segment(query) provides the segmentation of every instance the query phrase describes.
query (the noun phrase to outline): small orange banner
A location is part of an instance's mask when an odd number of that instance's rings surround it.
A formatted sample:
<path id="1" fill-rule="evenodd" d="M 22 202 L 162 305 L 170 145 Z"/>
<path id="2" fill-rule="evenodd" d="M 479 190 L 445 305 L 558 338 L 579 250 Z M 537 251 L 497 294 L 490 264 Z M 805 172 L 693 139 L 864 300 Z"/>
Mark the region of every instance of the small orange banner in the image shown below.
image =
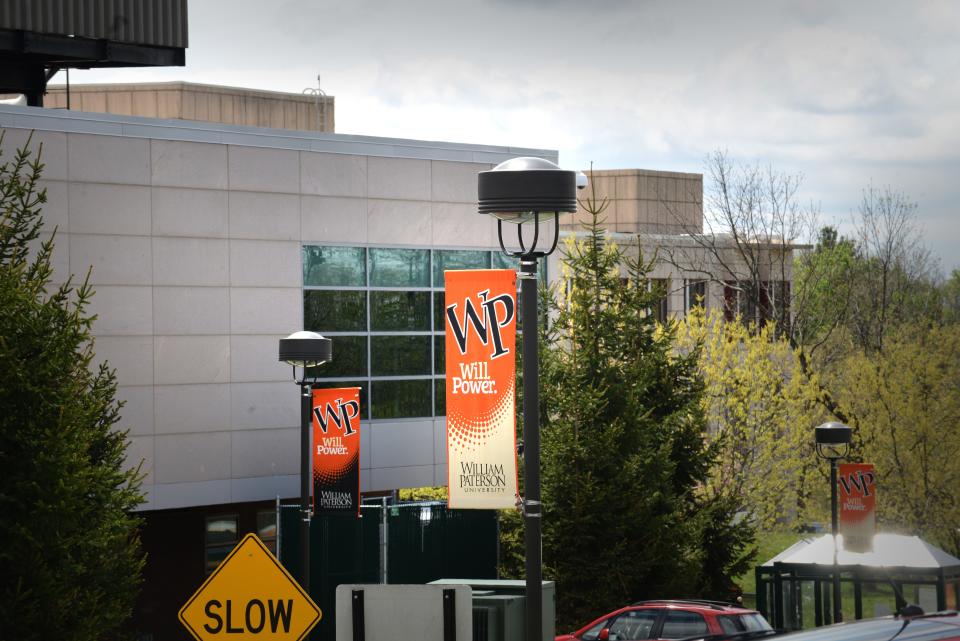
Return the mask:
<path id="1" fill-rule="evenodd" d="M 359 517 L 360 501 L 360 388 L 313 389 L 313 458 L 314 510 L 318 513 L 344 513 L 355 512 Z"/>
<path id="2" fill-rule="evenodd" d="M 447 439 L 448 469 L 448 506 L 459 509 L 498 509 L 515 507 L 518 492 L 516 455 L 515 404 L 516 273 L 512 270 L 445 271 L 445 332 Z"/>
<path id="3" fill-rule="evenodd" d="M 853 552 L 872 552 L 873 537 L 876 530 L 875 512 L 876 504 L 876 476 L 873 464 L 839 464 L 838 475 L 839 531 L 843 536 L 843 545 L 845 550 Z"/>

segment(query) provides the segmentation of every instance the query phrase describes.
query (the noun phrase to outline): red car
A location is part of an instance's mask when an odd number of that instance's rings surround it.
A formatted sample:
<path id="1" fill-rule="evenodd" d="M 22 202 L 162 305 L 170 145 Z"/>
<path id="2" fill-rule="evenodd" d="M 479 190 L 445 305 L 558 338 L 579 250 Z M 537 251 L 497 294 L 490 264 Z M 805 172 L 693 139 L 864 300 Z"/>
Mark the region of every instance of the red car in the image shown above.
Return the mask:
<path id="1" fill-rule="evenodd" d="M 658 639 L 686 639 L 700 637 L 716 637 L 755 638 L 774 634 L 772 627 L 758 611 L 720 602 L 689 600 L 660 600 L 655 601 L 642 601 L 607 614 L 573 633 L 557 636 L 554 641 L 628 641 Z"/>

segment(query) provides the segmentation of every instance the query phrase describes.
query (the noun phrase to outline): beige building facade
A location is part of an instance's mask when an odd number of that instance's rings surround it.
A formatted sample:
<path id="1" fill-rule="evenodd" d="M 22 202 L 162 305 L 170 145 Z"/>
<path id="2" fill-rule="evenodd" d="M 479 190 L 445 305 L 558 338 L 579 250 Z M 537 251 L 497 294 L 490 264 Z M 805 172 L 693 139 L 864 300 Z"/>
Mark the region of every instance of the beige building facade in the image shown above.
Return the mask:
<path id="1" fill-rule="evenodd" d="M 335 129 L 335 98 L 317 93 L 307 94 L 286 93 L 183 82 L 160 83 L 86 84 L 66 86 L 62 85 L 50 85 L 44 100 L 45 108 L 68 109 L 77 111 L 165 119 L 174 119 L 210 122 L 232 125 L 333 133 Z"/>

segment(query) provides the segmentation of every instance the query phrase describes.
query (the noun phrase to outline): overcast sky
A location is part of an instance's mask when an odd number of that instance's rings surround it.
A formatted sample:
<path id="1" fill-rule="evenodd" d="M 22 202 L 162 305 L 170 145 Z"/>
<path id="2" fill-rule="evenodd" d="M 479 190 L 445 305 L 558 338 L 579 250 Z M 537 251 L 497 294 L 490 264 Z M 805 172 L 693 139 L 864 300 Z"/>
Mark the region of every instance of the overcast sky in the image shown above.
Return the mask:
<path id="1" fill-rule="evenodd" d="M 867 184 L 892 187 L 916 202 L 927 242 L 947 270 L 960 266 L 960 220 L 960 2 L 817 1 L 545 0 L 189 0 L 189 47 L 184 68 L 73 71 L 71 82 L 135 82 L 179 80 L 294 92 L 318 85 L 336 100 L 336 131 L 344 133 L 556 149 L 565 168 L 635 168 L 703 172 L 705 155 L 722 148 L 738 159 L 772 164 L 776 169 L 804 175 L 803 197 L 820 205 L 824 221 L 846 228 Z"/>

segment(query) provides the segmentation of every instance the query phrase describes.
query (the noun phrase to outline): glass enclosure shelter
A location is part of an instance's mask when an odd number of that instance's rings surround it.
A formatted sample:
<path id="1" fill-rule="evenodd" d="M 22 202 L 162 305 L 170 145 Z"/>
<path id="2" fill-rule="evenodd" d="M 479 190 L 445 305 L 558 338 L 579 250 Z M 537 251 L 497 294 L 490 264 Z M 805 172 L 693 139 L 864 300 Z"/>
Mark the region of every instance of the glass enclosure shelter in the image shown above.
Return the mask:
<path id="1" fill-rule="evenodd" d="M 918 605 L 926 612 L 957 608 L 960 591 L 960 560 L 915 536 L 876 534 L 872 552 L 859 553 L 843 550 L 843 535 L 837 535 L 837 566 L 841 579 L 841 604 L 844 621 L 891 614 L 907 603 Z M 834 542 L 831 534 L 800 540 L 756 569 L 757 608 L 775 628 L 794 630 L 832 624 L 831 584 L 834 568 Z"/>

